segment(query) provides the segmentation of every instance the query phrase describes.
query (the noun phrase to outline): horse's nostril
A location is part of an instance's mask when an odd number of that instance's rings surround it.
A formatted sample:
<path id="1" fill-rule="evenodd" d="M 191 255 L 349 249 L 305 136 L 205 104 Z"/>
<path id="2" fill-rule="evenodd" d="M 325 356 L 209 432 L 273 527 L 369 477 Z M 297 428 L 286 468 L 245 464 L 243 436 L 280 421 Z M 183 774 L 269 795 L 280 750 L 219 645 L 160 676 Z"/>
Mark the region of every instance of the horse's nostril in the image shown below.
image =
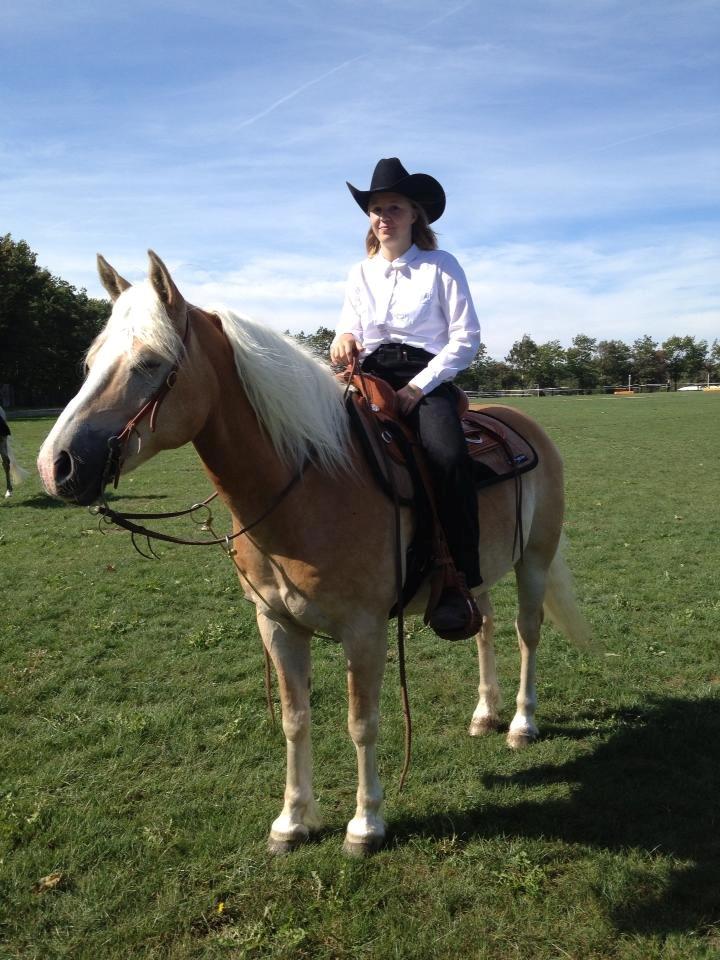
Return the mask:
<path id="1" fill-rule="evenodd" d="M 59 488 L 66 483 L 71 476 L 73 467 L 72 459 L 66 451 L 61 451 L 54 461 L 54 474 L 55 482 Z"/>

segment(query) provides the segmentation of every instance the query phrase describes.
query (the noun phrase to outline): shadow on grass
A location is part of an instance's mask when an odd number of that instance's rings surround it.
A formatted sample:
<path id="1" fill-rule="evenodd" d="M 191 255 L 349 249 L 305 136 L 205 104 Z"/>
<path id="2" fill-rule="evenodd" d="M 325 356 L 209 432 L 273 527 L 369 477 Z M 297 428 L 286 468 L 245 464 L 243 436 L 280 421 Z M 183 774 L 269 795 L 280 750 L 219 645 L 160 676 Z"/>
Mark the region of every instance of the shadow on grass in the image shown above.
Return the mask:
<path id="1" fill-rule="evenodd" d="M 615 719 L 626 725 L 594 752 L 566 764 L 539 766 L 509 777 L 486 777 L 484 782 L 491 792 L 490 802 L 472 810 L 448 811 L 441 817 L 402 820 L 392 824 L 393 834 L 401 842 L 416 833 L 440 837 L 451 835 L 467 838 L 503 835 L 538 839 L 547 838 L 619 852 L 632 847 L 652 855 L 664 855 L 691 862 L 685 868 L 674 870 L 668 887 L 658 896 L 645 886 L 646 895 L 615 908 L 612 919 L 618 931 L 663 934 L 693 930 L 720 921 L 720 697 L 695 700 L 660 698 Z M 512 784 L 536 788 L 566 782 L 573 791 L 568 799 L 517 803 L 509 807 L 492 803 L 492 788 Z"/>
<path id="2" fill-rule="evenodd" d="M 45 494 L 40 493 L 24 498 L 21 503 L 18 501 L 19 505 L 36 509 L 50 509 L 65 508 L 75 510 L 81 509 L 75 504 L 68 503 Z M 133 494 L 121 497 L 108 497 L 109 503 L 131 500 L 151 501 L 168 499 L 165 494 L 154 494 L 132 495 Z"/>
<path id="3" fill-rule="evenodd" d="M 44 494 L 34 494 L 34 495 L 23 498 L 21 502 L 18 498 L 18 504 L 24 507 L 29 507 L 35 509 L 49 509 L 68 508 L 72 505 L 67 504 L 48 495 Z"/>

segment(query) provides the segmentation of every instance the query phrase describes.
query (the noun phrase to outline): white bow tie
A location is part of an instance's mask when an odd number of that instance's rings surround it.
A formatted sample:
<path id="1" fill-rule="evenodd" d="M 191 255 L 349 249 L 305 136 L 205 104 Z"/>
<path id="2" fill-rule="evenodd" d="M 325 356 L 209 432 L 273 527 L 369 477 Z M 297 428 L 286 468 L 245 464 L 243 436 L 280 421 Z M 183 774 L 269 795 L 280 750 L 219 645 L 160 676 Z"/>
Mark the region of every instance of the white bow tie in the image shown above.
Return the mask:
<path id="1" fill-rule="evenodd" d="M 390 278 L 393 273 L 399 273 L 406 277 L 410 276 L 409 268 L 407 263 L 402 261 L 398 262 L 391 262 L 385 269 L 384 274 L 386 278 Z"/>

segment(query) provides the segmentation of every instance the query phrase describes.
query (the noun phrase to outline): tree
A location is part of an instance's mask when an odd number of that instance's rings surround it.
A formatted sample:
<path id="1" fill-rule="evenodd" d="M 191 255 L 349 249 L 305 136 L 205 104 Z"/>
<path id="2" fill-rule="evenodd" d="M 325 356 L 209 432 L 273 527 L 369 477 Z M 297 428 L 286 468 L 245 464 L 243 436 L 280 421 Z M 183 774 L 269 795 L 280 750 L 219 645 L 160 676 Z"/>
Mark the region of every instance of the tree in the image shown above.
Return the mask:
<path id="1" fill-rule="evenodd" d="M 641 383 L 665 383 L 667 376 L 667 361 L 664 351 L 658 349 L 658 344 L 647 335 L 633 342 L 631 355 L 632 363 L 632 371 L 636 379 Z"/>
<path id="2" fill-rule="evenodd" d="M 631 353 L 630 348 L 620 340 L 603 340 L 597 344 L 597 362 L 600 379 L 600 383 L 604 385 L 619 385 L 625 383 L 632 370 Z"/>
<path id="3" fill-rule="evenodd" d="M 558 340 L 553 340 L 538 346 L 534 362 L 531 367 L 531 375 L 534 382 L 541 388 L 557 386 L 563 375 L 565 368 L 565 352 Z"/>
<path id="4" fill-rule="evenodd" d="M 572 341 L 572 346 L 566 350 L 566 371 L 581 390 L 590 390 L 596 386 L 600 378 L 596 355 L 597 349 L 597 343 L 596 339 L 583 334 L 577 334 Z"/>
<path id="5" fill-rule="evenodd" d="M 667 359 L 668 371 L 673 381 L 675 391 L 678 387 L 678 382 L 681 377 L 690 380 L 698 380 L 701 376 L 708 349 L 707 342 L 703 340 L 696 342 L 692 336 L 673 336 L 665 340 L 662 345 Z"/>
<path id="6" fill-rule="evenodd" d="M 467 390 L 480 390 L 485 385 L 488 378 L 487 369 L 490 362 L 485 344 L 481 343 L 475 358 L 467 369 L 463 371 L 456 377 L 455 381 L 460 388 Z"/>
<path id="7" fill-rule="evenodd" d="M 36 266 L 36 256 L 24 241 L 14 243 L 8 233 L 0 239 L 0 346 L 0 382 L 18 386 L 26 379 L 28 362 L 34 351 L 34 335 L 32 315 L 32 306 L 47 281 L 47 275 Z"/>
<path id="8" fill-rule="evenodd" d="M 514 343 L 504 359 L 517 374 L 523 386 L 534 385 L 533 371 L 537 358 L 538 346 L 530 336 L 526 334 L 521 340 Z"/>
<path id="9" fill-rule="evenodd" d="M 720 340 L 715 339 L 709 351 L 704 365 L 707 375 L 714 380 L 720 379 Z"/>
<path id="10" fill-rule="evenodd" d="M 24 241 L 14 242 L 9 234 L 0 238 L 0 384 L 8 384 L 16 404 L 57 404 L 67 402 L 79 387 L 83 377 L 82 360 L 88 347 L 110 314 L 111 307 L 107 301 L 88 298 L 85 290 L 77 291 L 69 284 L 37 266 L 36 256 Z"/>
<path id="11" fill-rule="evenodd" d="M 334 331 L 321 325 L 315 333 L 306 335 L 303 331 L 296 335 L 295 339 L 321 360 L 329 363 L 329 355 L 330 345 L 334 337 Z"/>

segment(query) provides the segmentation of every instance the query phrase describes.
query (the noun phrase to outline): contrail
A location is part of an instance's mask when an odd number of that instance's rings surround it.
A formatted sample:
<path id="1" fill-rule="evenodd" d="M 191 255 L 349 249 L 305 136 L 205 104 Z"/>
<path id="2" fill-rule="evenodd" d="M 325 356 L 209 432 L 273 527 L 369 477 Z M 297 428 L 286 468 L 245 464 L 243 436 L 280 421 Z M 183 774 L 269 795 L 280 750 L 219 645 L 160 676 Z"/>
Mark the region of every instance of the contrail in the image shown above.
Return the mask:
<path id="1" fill-rule="evenodd" d="M 711 120 L 720 115 L 717 113 L 712 113 L 708 116 L 687 119 L 662 128 L 658 128 L 609 143 L 586 151 L 588 153 L 593 153 L 605 151 L 621 145 L 660 135 L 664 133 L 671 132 L 677 129 Z"/>
<path id="2" fill-rule="evenodd" d="M 459 12 L 469 5 L 473 0 L 464 0 L 466 1 L 440 15 L 418 28 L 413 32 L 419 33 L 445 20 Z"/>
<path id="3" fill-rule="evenodd" d="M 317 77 L 303 84 L 297 88 L 274 102 L 257 114 L 243 121 L 239 124 L 237 129 L 241 129 L 250 125 L 269 114 L 279 107 L 310 87 L 324 80 L 340 70 L 364 58 L 366 54 L 362 54 L 343 62 Z"/>
<path id="4" fill-rule="evenodd" d="M 348 66 L 367 57 L 367 54 L 360 54 L 339 64 L 328 71 L 309 81 L 275 101 L 263 110 L 238 124 L 237 129 L 242 129 L 263 118 L 310 87 L 319 83 Z M 417 29 L 414 33 L 419 33 L 443 21 L 457 13 L 469 5 L 473 0 L 465 0 L 462 3 L 428 22 Z"/>

